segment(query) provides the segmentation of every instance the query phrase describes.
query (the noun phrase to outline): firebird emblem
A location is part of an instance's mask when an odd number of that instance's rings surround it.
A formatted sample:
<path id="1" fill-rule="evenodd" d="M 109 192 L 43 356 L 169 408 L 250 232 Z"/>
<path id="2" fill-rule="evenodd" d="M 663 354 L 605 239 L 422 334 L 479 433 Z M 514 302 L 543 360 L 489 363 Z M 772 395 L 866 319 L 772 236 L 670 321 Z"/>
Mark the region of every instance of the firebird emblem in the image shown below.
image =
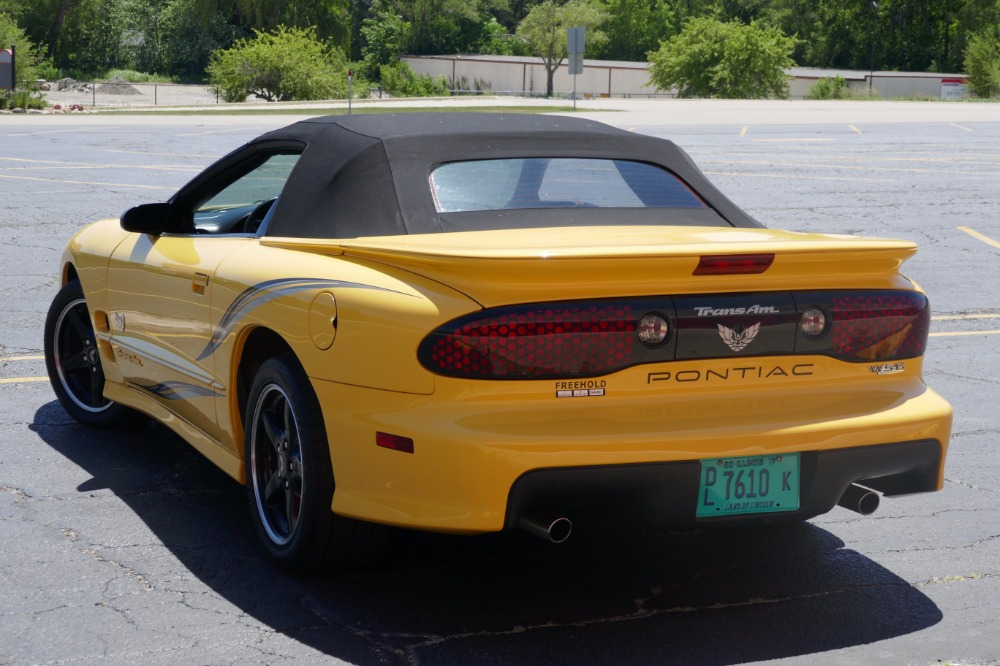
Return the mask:
<path id="1" fill-rule="evenodd" d="M 721 324 L 717 324 L 721 338 L 730 349 L 735 352 L 739 352 L 746 348 L 756 337 L 760 328 L 760 323 L 758 322 L 740 332 L 738 332 Z"/>

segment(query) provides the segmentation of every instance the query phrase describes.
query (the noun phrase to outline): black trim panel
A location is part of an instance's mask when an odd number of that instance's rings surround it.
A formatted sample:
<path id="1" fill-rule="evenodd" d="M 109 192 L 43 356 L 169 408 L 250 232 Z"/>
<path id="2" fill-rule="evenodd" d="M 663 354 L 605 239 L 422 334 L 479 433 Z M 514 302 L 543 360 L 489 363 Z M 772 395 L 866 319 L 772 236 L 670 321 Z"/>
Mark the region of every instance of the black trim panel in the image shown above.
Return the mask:
<path id="1" fill-rule="evenodd" d="M 830 511 L 852 482 L 892 496 L 936 491 L 943 458 L 941 444 L 935 439 L 801 453 L 801 502 L 799 511 L 696 520 L 695 515 L 701 465 L 698 461 L 530 470 L 517 479 L 510 490 L 504 529 L 516 528 L 519 519 L 529 508 L 544 507 L 560 511 L 572 519 L 575 510 L 609 520 L 679 528 L 711 525 L 801 521 Z"/>

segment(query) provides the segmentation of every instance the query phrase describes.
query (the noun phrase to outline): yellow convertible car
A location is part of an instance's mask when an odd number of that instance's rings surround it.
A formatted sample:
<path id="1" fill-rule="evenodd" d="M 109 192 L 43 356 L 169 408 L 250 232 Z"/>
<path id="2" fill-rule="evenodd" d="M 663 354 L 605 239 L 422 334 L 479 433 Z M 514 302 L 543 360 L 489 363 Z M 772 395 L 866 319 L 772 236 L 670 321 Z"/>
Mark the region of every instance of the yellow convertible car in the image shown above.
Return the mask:
<path id="1" fill-rule="evenodd" d="M 722 195 L 675 144 L 575 118 L 470 114 L 410 114 L 315 118 L 263 135 L 212 165 L 165 203 L 142 205 L 84 228 L 68 243 L 45 331 L 46 362 L 55 392 L 68 413 L 86 425 L 117 426 L 144 414 L 164 423 L 247 488 L 249 506 L 266 553 L 280 567 L 300 571 L 357 565 L 377 552 L 387 525 L 468 534 L 523 528 L 555 541 L 567 539 L 576 516 L 677 527 L 801 520 L 844 506 L 868 514 L 886 497 L 940 489 L 952 410 L 921 378 L 930 317 L 926 295 L 898 270 L 917 248 L 907 241 L 785 232 L 765 228 Z"/>

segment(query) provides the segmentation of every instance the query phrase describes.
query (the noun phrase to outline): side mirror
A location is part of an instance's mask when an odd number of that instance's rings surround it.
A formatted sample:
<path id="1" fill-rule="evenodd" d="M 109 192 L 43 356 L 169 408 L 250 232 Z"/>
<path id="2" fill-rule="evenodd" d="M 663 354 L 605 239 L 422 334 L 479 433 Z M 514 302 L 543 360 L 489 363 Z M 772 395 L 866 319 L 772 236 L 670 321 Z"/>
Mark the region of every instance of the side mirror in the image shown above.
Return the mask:
<path id="1" fill-rule="evenodd" d="M 124 230 L 132 232 L 156 235 L 161 235 L 169 230 L 169 219 L 170 203 L 152 203 L 133 207 L 125 211 L 120 218 L 120 225 Z"/>

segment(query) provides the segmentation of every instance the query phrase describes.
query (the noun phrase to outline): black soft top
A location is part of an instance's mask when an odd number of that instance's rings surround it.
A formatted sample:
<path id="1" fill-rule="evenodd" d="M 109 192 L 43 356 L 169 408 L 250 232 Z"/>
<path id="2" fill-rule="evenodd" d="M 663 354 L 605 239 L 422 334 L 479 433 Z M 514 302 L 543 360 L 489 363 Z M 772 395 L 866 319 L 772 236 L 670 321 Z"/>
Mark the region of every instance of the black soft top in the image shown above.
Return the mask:
<path id="1" fill-rule="evenodd" d="M 640 224 L 757 227 L 761 225 L 731 202 L 708 181 L 683 150 L 670 141 L 631 133 L 594 121 L 563 116 L 469 113 L 415 113 L 321 117 L 302 121 L 268 133 L 250 143 L 264 149 L 285 145 L 306 146 L 278 201 L 266 233 L 270 236 L 341 238 L 506 228 Z M 436 212 L 428 177 L 437 164 L 460 161 L 528 157 L 583 157 L 632 160 L 659 165 L 674 173 L 710 206 L 705 209 L 634 208 L 525 209 L 445 213 Z"/>

